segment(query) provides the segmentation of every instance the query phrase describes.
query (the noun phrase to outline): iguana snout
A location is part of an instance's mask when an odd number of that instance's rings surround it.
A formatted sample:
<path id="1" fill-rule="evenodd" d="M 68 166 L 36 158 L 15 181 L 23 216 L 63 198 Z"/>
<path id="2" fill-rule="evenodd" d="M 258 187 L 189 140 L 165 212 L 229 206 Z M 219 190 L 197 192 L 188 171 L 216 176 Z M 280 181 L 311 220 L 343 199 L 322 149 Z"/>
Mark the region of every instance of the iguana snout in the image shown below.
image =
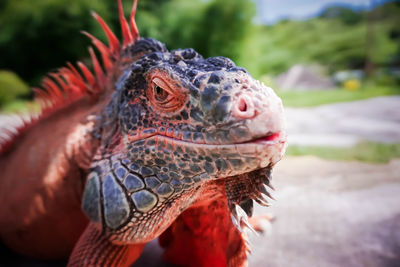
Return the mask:
<path id="1" fill-rule="evenodd" d="M 224 119 L 222 124 L 229 126 L 229 133 L 225 138 L 238 143 L 242 143 L 257 140 L 272 141 L 279 138 L 284 139 L 285 135 L 285 127 L 282 102 L 272 89 L 254 79 L 247 72 L 237 72 L 232 74 L 233 78 L 231 96 L 232 100 L 227 104 L 229 111 Z"/>

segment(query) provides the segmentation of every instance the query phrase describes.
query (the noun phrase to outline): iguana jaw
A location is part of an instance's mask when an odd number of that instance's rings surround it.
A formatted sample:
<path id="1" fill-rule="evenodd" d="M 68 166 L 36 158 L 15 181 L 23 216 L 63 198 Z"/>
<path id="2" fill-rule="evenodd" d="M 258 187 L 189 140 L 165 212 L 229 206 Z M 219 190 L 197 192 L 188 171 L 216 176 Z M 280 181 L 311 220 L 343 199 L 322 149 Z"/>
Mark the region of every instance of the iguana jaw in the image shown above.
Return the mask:
<path id="1" fill-rule="evenodd" d="M 214 178 L 221 178 L 241 174 L 251 170 L 253 170 L 275 165 L 282 157 L 285 151 L 286 145 L 286 133 L 284 131 L 272 134 L 268 134 L 263 137 L 240 143 L 224 144 L 219 145 L 213 144 L 196 143 L 177 139 L 162 135 L 156 135 L 146 138 L 146 143 L 150 143 L 156 146 L 160 145 L 165 146 L 181 147 L 183 151 L 191 153 L 196 152 L 201 154 L 210 155 L 214 160 L 223 159 L 230 165 L 230 168 L 225 171 L 218 170 L 218 175 Z M 234 161 L 229 162 L 230 159 L 238 160 L 242 159 L 243 163 L 238 163 Z"/>
<path id="2" fill-rule="evenodd" d="M 246 228 L 254 231 L 248 221 L 248 217 L 252 217 L 253 207 L 253 200 L 264 206 L 269 206 L 267 198 L 272 198 L 266 187 L 274 188 L 270 185 L 272 167 L 283 157 L 287 145 L 286 140 L 287 138 L 285 130 L 242 143 L 223 145 L 197 144 L 160 135 L 156 135 L 147 139 L 155 140 L 155 144 L 163 143 L 167 146 L 168 143 L 172 143 L 176 146 L 186 147 L 191 151 L 207 151 L 211 154 L 216 153 L 221 154 L 223 158 L 226 155 L 239 155 L 243 161 L 245 168 L 240 168 L 240 164 L 236 165 L 239 158 L 234 156 L 231 160 L 218 158 L 213 160 L 225 160 L 230 167 L 226 172 L 219 170 L 218 175 L 214 175 L 216 179 L 224 180 L 225 187 L 224 191 L 228 201 L 228 207 L 231 214 L 233 224 L 241 233 Z M 258 160 L 252 162 L 255 158 Z"/>
<path id="3" fill-rule="evenodd" d="M 234 207 L 252 199 L 258 200 L 263 190 L 259 188 L 263 181 L 258 174 L 260 170 L 271 167 L 279 161 L 283 155 L 286 145 L 286 138 L 285 133 L 278 135 L 270 135 L 243 143 L 222 145 L 198 144 L 157 135 L 129 144 L 126 150 L 95 162 L 92 167 L 83 202 L 83 209 L 92 221 L 101 222 L 106 232 L 112 233 L 117 242 L 131 242 L 135 240 L 146 240 L 166 228 L 170 222 L 165 220 L 159 226 L 155 223 L 166 213 L 170 214 L 168 218 L 172 220 L 196 200 L 202 186 L 214 180 L 225 181 L 225 190 L 230 207 Z M 145 229 L 137 228 L 142 225 L 137 223 L 145 218 L 152 225 Z M 237 188 L 244 191 L 240 194 L 235 194 Z"/>

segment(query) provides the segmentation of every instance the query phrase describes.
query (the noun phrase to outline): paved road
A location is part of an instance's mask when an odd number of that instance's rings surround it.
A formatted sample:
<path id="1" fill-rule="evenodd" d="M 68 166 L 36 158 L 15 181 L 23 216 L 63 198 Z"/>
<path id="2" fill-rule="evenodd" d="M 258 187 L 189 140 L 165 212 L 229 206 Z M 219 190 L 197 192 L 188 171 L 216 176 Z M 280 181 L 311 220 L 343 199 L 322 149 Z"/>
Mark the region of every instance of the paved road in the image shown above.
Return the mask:
<path id="1" fill-rule="evenodd" d="M 293 145 L 313 145 L 338 146 L 345 147 L 352 146 L 359 142 L 364 140 L 377 142 L 390 143 L 400 142 L 400 96 L 392 96 L 388 97 L 378 97 L 365 100 L 341 103 L 330 104 L 312 108 L 285 108 L 287 120 L 289 143 Z"/>
<path id="2" fill-rule="evenodd" d="M 251 238 L 253 245 L 253 253 L 249 262 L 249 267 L 267 266 L 271 267 L 308 266 L 330 267 L 339 266 L 353 267 L 370 266 L 400 266 L 400 160 L 393 161 L 389 164 L 382 164 L 378 165 L 353 162 L 344 162 L 326 161 L 312 157 L 300 157 L 298 158 L 288 158 L 279 163 L 274 173 L 275 196 L 277 200 L 269 210 L 277 217 L 270 235 Z M 256 212 L 261 214 L 266 208 L 257 207 Z"/>

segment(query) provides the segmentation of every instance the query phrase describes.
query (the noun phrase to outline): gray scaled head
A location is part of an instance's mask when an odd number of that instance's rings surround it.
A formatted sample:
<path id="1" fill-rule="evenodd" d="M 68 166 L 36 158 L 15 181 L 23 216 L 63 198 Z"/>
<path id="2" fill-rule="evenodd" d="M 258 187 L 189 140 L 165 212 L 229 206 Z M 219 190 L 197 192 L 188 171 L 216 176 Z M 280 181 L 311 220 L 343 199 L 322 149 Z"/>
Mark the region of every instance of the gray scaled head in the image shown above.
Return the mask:
<path id="1" fill-rule="evenodd" d="M 218 180 L 273 166 L 283 155 L 285 147 L 285 139 L 282 102 L 271 89 L 256 80 L 244 69 L 235 65 L 230 59 L 222 57 L 204 58 L 192 49 L 168 51 L 163 44 L 155 40 L 143 38 L 125 50 L 125 56 L 132 59 L 122 72 L 108 105 L 102 115 L 103 124 L 108 126 L 107 134 L 103 134 L 101 147 L 93 163 L 83 199 L 83 209 L 91 220 L 98 223 L 117 240 L 127 242 L 134 240 L 149 240 L 160 234 L 181 212 L 195 202 L 199 194 L 207 189 L 207 185 Z"/>

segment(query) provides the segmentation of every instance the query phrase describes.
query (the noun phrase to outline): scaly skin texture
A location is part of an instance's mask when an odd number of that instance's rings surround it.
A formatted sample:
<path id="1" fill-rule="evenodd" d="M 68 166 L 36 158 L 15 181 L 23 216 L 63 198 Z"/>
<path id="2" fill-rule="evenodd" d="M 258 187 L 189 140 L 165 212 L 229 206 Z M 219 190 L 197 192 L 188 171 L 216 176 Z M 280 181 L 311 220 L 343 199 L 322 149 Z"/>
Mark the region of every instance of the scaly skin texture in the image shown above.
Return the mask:
<path id="1" fill-rule="evenodd" d="M 96 93 L 74 96 L 74 100 L 47 114 L 17 136 L 9 150 L 3 150 L 0 160 L 0 168 L 5 171 L 1 178 L 0 199 L 4 207 L 0 214 L 0 235 L 4 243 L 22 254 L 39 258 L 58 258 L 67 256 L 74 246 L 69 262 L 69 266 L 128 266 L 138 258 L 145 243 L 160 236 L 160 243 L 165 249 L 164 260 L 182 266 L 245 266 L 248 248 L 244 228 L 249 225 L 246 216 L 251 216 L 254 200 L 264 205 L 269 194 L 265 187 L 269 185 L 271 169 L 283 156 L 285 145 L 282 103 L 272 90 L 252 78 L 246 70 L 235 65 L 230 59 L 219 57 L 205 59 L 192 49 L 168 51 L 164 44 L 152 39 L 138 38 L 134 22 L 135 4 L 129 25 L 121 15 L 124 40 L 122 47 L 116 42 L 96 14 L 95 17 L 105 29 L 110 41 L 110 48 L 105 48 L 89 35 L 102 54 L 106 72 L 105 76 L 94 57 L 95 80 L 79 65 L 87 83 L 103 89 Z M 83 85 L 71 66 L 69 71 L 61 70 L 63 80 L 55 79 L 63 91 Z M 48 80 L 45 84 L 58 100 L 60 94 Z"/>

